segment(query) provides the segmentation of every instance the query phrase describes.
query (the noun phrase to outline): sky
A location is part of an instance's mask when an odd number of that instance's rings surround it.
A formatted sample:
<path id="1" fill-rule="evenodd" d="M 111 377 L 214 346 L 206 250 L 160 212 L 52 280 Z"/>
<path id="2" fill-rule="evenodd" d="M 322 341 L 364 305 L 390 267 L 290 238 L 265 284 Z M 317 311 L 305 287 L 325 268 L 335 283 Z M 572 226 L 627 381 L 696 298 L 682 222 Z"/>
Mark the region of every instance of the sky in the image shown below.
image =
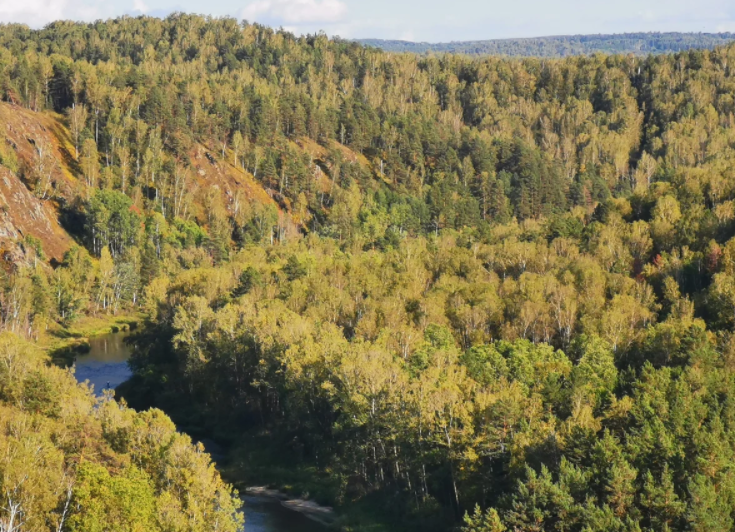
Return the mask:
<path id="1" fill-rule="evenodd" d="M 328 35 L 346 38 L 376 38 L 434 42 L 577 34 L 616 33 L 643 31 L 735 32 L 735 0 L 369 0 L 196 0 L 0 0 L 0 22 L 21 22 L 38 28 L 54 20 L 65 19 L 88 21 L 126 15 L 164 16 L 175 11 L 234 17 L 285 29 L 301 34 L 325 31 Z"/>

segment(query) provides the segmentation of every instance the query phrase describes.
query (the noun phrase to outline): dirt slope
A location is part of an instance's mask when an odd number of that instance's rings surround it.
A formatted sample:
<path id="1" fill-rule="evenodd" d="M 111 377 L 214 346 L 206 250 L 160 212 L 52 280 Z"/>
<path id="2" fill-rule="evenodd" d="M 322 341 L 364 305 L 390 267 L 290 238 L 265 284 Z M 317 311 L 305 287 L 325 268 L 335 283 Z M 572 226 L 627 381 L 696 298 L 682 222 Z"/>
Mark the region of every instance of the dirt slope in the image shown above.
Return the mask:
<path id="1" fill-rule="evenodd" d="M 19 241 L 30 235 L 40 240 L 45 254 L 51 259 L 59 260 L 74 242 L 58 222 L 59 203 L 71 197 L 76 184 L 69 165 L 71 157 L 65 144 L 67 134 L 57 117 L 33 112 L 10 104 L 0 103 L 0 141 L 3 145 L 0 153 L 5 155 L 0 163 L 0 248 L 13 249 Z M 30 175 L 39 157 L 39 149 L 47 150 L 46 164 L 50 165 L 51 180 L 48 195 L 56 199 L 39 199 L 22 179 L 20 175 Z"/>
<path id="2" fill-rule="evenodd" d="M 39 113 L 8 103 L 0 102 L 0 255 L 0 260 L 22 261 L 22 247 L 18 245 L 28 235 L 38 238 L 48 259 L 61 260 L 64 254 L 75 242 L 59 223 L 60 207 L 82 193 L 83 185 L 76 176 L 80 176 L 80 169 L 73 155 L 74 147 L 62 116 L 51 113 Z M 190 150 L 189 157 L 198 190 L 217 189 L 221 191 L 225 205 L 232 214 L 244 203 L 257 203 L 276 206 L 279 213 L 279 227 L 285 236 L 296 235 L 301 225 L 293 220 L 290 200 L 274 190 L 267 189 L 248 172 L 233 164 L 229 153 L 224 157 L 198 143 Z M 328 150 L 306 139 L 301 139 L 292 146 L 309 154 L 316 163 L 315 167 L 317 186 L 326 191 L 331 189 L 330 170 L 325 162 Z M 34 180 L 39 163 L 43 159 L 50 177 L 48 187 L 39 189 Z M 367 159 L 335 143 L 347 161 L 369 167 Z M 194 215 L 201 219 L 203 214 L 201 205 L 194 205 Z"/>
<path id="3" fill-rule="evenodd" d="M 214 152 L 201 145 L 195 145 L 190 154 L 190 162 L 195 174 L 199 189 L 204 190 L 210 187 L 216 187 L 222 192 L 225 205 L 230 213 L 234 214 L 236 204 L 245 202 L 250 203 L 256 202 L 266 205 L 273 205 L 279 210 L 279 223 L 283 228 L 287 237 L 297 234 L 299 230 L 298 224 L 293 221 L 290 202 L 276 191 L 267 189 L 248 172 L 236 166 L 226 159 L 222 159 L 220 154 Z"/>

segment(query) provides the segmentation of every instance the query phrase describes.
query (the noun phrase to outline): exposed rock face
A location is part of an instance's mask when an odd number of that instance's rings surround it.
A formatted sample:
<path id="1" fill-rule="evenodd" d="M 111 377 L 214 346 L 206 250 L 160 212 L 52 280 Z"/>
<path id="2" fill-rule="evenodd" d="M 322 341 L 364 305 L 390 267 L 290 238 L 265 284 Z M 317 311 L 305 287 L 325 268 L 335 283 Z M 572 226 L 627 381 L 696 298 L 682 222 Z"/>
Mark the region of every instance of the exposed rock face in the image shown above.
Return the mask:
<path id="1" fill-rule="evenodd" d="M 38 239 L 47 258 L 59 261 L 75 242 L 58 221 L 63 206 L 83 194 L 84 186 L 81 177 L 81 169 L 74 155 L 76 150 L 62 116 L 46 112 L 35 112 L 10 103 L 0 102 L 0 260 L 15 262 L 23 259 L 23 248 L 20 244 L 28 235 Z M 228 213 L 235 218 L 247 204 L 273 205 L 278 212 L 279 228 L 287 238 L 300 232 L 301 222 L 292 218 L 292 203 L 278 191 L 267 188 L 239 164 L 234 163 L 231 156 L 224 157 L 200 144 L 196 144 L 190 149 L 191 180 L 186 186 L 194 195 L 194 201 L 186 214 L 199 220 L 205 220 L 207 214 L 201 199 L 208 190 L 219 190 Z M 320 160 L 325 157 L 325 149 L 318 145 L 305 141 L 293 145 L 295 149 Z M 317 188 L 330 190 L 331 181 L 321 173 L 317 166 Z M 344 148 L 346 160 L 367 165 L 366 161 Z M 39 168 L 43 168 L 44 183 L 38 186 Z"/>
<path id="2" fill-rule="evenodd" d="M 75 186 L 75 180 L 65 165 L 65 161 L 70 161 L 71 157 L 64 145 L 68 140 L 64 126 L 53 116 L 33 112 L 10 104 L 0 103 L 0 137 L 5 153 L 14 153 L 14 169 L 0 163 L 0 249 L 10 252 L 11 256 L 18 258 L 18 243 L 28 236 L 32 236 L 40 240 L 43 249 L 48 258 L 59 260 L 74 242 L 58 222 L 58 205 L 67 200 Z M 21 174 L 31 175 L 42 157 L 45 165 L 45 175 L 49 176 L 45 193 L 34 193 L 30 188 L 29 179 L 21 180 Z"/>
<path id="3" fill-rule="evenodd" d="M 0 246 L 5 249 L 12 248 L 17 241 L 22 241 L 28 234 L 40 240 L 45 253 L 49 258 L 60 259 L 73 242 L 69 236 L 61 227 L 58 222 L 57 214 L 53 205 L 50 201 L 43 201 L 34 196 L 25 186 L 18 177 L 6 168 L 0 166 Z"/>

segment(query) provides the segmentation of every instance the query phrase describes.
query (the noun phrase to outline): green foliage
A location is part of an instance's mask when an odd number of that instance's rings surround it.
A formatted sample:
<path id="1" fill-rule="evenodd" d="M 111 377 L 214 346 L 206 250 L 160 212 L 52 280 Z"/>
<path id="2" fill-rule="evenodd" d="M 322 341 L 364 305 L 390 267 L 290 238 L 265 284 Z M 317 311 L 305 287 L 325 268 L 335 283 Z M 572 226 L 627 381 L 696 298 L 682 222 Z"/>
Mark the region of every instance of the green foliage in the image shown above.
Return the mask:
<path id="1" fill-rule="evenodd" d="M 462 364 L 466 366 L 470 376 L 479 383 L 483 385 L 489 385 L 495 382 L 502 377 L 507 377 L 509 374 L 508 366 L 505 357 L 492 345 L 473 347 L 463 353 L 460 359 Z"/>
<path id="2" fill-rule="evenodd" d="M 598 530 L 634 530 L 648 526 L 682 528 L 686 516 L 698 509 L 683 479 L 669 486 L 670 494 L 656 491 L 671 478 L 691 479 L 714 441 L 722 441 L 721 416 L 707 404 L 730 409 L 721 393 L 731 380 L 723 358 L 713 350 L 718 343 L 690 314 L 669 312 L 654 326 L 640 317 L 656 315 L 655 299 L 646 299 L 644 287 L 620 274 L 604 274 L 598 257 L 555 251 L 558 241 L 549 242 L 543 227 L 525 229 L 524 242 L 508 237 L 524 229 L 497 228 L 502 237 L 460 247 L 456 238 L 406 239 L 390 251 L 360 250 L 348 254 L 338 251 L 338 242 L 318 238 L 268 247 L 250 246 L 234 256 L 228 265 L 182 271 L 150 295 L 158 316 L 138 342 L 155 336 L 156 342 L 136 353 L 137 392 L 147 389 L 145 403 L 169 407 L 182 425 L 239 440 L 238 431 L 251 435 L 266 429 L 274 457 L 293 452 L 289 467 L 320 471 L 331 500 L 347 507 L 395 492 L 401 494 L 390 511 L 394 518 L 422 529 L 445 528 L 448 506 L 463 513 L 479 502 L 492 510 L 471 516 L 467 526 L 502 530 L 535 526 Z M 505 339 L 488 341 L 484 329 Z M 659 508 L 662 500 L 674 501 L 671 507 Z M 701 497 L 713 497 L 703 484 Z M 558 347 L 568 342 L 569 357 Z"/>
<path id="3" fill-rule="evenodd" d="M 174 220 L 174 225 L 178 233 L 177 237 L 183 247 L 188 248 L 201 246 L 205 241 L 207 237 L 206 231 L 192 220 L 186 221 L 179 219 Z"/>
<path id="4" fill-rule="evenodd" d="M 6 143 L 0 143 L 0 165 L 6 167 L 9 171 L 17 174 L 20 169 L 18 158 L 15 151 Z"/>
<path id="5" fill-rule="evenodd" d="M 108 530 L 110 523 L 115 523 L 115 529 L 126 532 L 150 531 L 161 530 L 156 521 L 156 501 L 152 484 L 145 474 L 134 466 L 129 467 L 113 477 L 102 465 L 84 463 L 78 468 L 72 501 L 75 510 L 68 524 L 69 531 L 100 532 Z"/>
<path id="6" fill-rule="evenodd" d="M 502 523 L 496 510 L 492 509 L 485 513 L 482 512 L 479 506 L 476 506 L 473 515 L 467 514 L 464 519 L 465 525 L 462 530 L 464 532 L 505 532 L 507 529 Z"/>
<path id="7" fill-rule="evenodd" d="M 318 495 L 343 506 L 378 501 L 385 515 L 410 529 L 447 530 L 465 513 L 468 532 L 515 530 L 715 530 L 732 528 L 735 494 L 732 475 L 735 297 L 734 72 L 735 46 L 644 57 L 599 55 L 553 60 L 388 54 L 322 35 L 299 37 L 236 21 L 175 14 L 163 20 L 139 16 L 89 24 L 54 23 L 39 31 L 15 25 L 0 26 L 0 98 L 30 108 L 65 112 L 75 156 L 64 164 L 77 178 L 75 191 L 60 193 L 67 218 L 88 249 L 72 247 L 54 269 L 44 265 L 38 242 L 26 239 L 24 261 L 0 277 L 0 326 L 32 338 L 52 319 L 66 325 L 83 315 L 145 310 L 150 319 L 137 338 L 129 400 L 146 413 L 136 414 L 112 402 L 96 403 L 64 373 L 49 368 L 8 340 L 0 343 L 0 418 L 28 431 L 0 430 L 3 482 L 33 472 L 34 487 L 65 486 L 63 479 L 79 479 L 73 488 L 21 496 L 39 522 L 57 524 L 69 500 L 68 527 L 93 530 L 114 514 L 121 529 L 212 530 L 234 531 L 236 503 L 212 466 L 158 409 L 174 414 L 179 427 L 236 441 L 244 435 L 271 442 L 280 480 L 288 469 L 299 471 L 298 487 L 319 484 Z M 8 143 L 0 154 L 4 166 L 34 163 Z M 631 42 L 581 38 L 572 51 Z M 43 460 L 14 451 L 41 448 Z M 543 49 L 571 44 L 550 38 Z"/>
<path id="8" fill-rule="evenodd" d="M 173 530 L 196 532 L 237 532 L 242 525 L 242 517 L 237 511 L 240 505 L 229 486 L 223 482 L 207 455 L 186 436 L 179 434 L 171 421 L 159 410 L 139 414 L 108 398 L 96 399 L 85 385 L 78 385 L 69 371 L 48 365 L 47 357 L 31 344 L 10 333 L 1 333 L 0 338 L 0 487 L 5 495 L 0 512 L 0 526 L 22 523 L 24 530 L 106 531 L 111 529 L 134 532 Z"/>
<path id="9" fill-rule="evenodd" d="M 87 206 L 86 236 L 92 250 L 97 255 L 101 254 L 102 249 L 108 247 L 113 257 L 123 255 L 127 248 L 136 246 L 141 228 L 141 221 L 139 215 L 132 209 L 132 201 L 125 195 L 119 192 L 111 190 L 99 190 L 94 193 Z"/>
<path id="10" fill-rule="evenodd" d="M 618 371 L 615 364 L 615 357 L 610 345 L 598 337 L 588 338 L 580 337 L 579 342 L 579 348 L 581 356 L 573 372 L 572 379 L 576 387 L 585 387 L 598 392 L 612 392 L 616 386 L 618 375 Z"/>

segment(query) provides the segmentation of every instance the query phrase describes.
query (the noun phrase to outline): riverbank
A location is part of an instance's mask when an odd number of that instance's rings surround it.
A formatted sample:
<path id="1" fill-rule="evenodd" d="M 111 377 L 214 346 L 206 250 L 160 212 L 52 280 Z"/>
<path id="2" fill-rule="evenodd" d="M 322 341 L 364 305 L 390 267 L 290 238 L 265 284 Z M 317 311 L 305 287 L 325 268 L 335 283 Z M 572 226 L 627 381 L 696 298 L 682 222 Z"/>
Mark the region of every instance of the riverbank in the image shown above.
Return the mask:
<path id="1" fill-rule="evenodd" d="M 329 526 L 336 530 L 354 532 L 404 532 L 408 529 L 401 521 L 402 517 L 396 505 L 396 498 L 389 494 L 373 493 L 368 495 L 346 491 L 343 484 L 348 480 L 327 467 L 320 467 L 298 455 L 283 437 L 265 430 L 253 430 L 241 434 L 227 446 L 225 465 L 221 469 L 223 477 L 230 482 L 244 495 L 266 496 L 277 499 L 281 505 L 287 501 L 295 501 L 285 506 L 298 511 L 308 512 L 313 517 L 321 518 L 326 514 L 318 508 L 329 509 Z"/>
<path id="2" fill-rule="evenodd" d="M 171 351 L 170 338 L 153 329 L 142 329 L 135 336 L 142 352 L 148 353 L 151 362 L 146 371 L 136 374 L 116 388 L 116 396 L 124 399 L 130 407 L 140 410 L 155 407 L 165 412 L 174 422 L 180 430 L 203 444 L 206 451 L 211 454 L 223 478 L 244 494 L 249 487 L 266 486 L 288 496 L 293 502 L 289 510 L 301 510 L 321 519 L 325 519 L 325 514 L 316 508 L 334 508 L 326 519 L 334 529 L 352 532 L 401 532 L 422 529 L 405 522 L 404 501 L 394 492 L 370 492 L 350 486 L 350 478 L 338 472 L 332 464 L 321 463 L 296 444 L 292 433 L 271 430 L 254 419 L 243 419 L 247 412 L 226 410 L 212 411 L 195 401 L 191 401 L 174 386 L 166 383 L 172 382 L 167 366 L 175 355 Z M 305 504 L 300 501 L 313 501 L 317 507 L 310 503 Z"/>
<path id="3" fill-rule="evenodd" d="M 136 316 L 118 316 L 111 320 L 97 319 L 78 324 L 73 330 L 57 331 L 55 338 L 48 339 L 47 349 L 54 349 L 54 354 L 63 353 L 62 358 L 68 355 L 76 358 L 76 377 L 79 382 L 88 382 L 93 385 L 96 393 L 107 388 L 113 389 L 131 376 L 127 363 L 132 350 L 125 342 L 128 330 L 136 328 Z M 337 528 L 337 516 L 333 509 L 308 499 L 290 496 L 286 493 L 262 487 L 240 488 L 245 504 L 255 508 L 256 522 L 247 532 L 284 532 L 296 529 L 302 532 L 323 532 L 329 528 Z M 228 462 L 227 449 L 208 438 L 198 440 L 216 463 L 220 470 L 224 469 L 221 465 Z"/>
<path id="4" fill-rule="evenodd" d="M 139 313 L 129 313 L 131 314 L 106 315 L 83 317 L 70 326 L 66 327 L 56 323 L 52 324 L 38 336 L 37 345 L 49 353 L 54 363 L 63 367 L 71 365 L 77 355 L 89 352 L 91 338 L 107 334 L 134 330 L 145 317 Z"/>
<path id="5" fill-rule="evenodd" d="M 280 491 L 262 486 L 245 487 L 244 493 L 248 495 L 271 499 L 279 501 L 282 506 L 288 509 L 302 514 L 316 522 L 328 527 L 334 527 L 337 523 L 337 517 L 332 507 L 323 506 L 313 501 L 300 498 L 295 499 Z"/>

